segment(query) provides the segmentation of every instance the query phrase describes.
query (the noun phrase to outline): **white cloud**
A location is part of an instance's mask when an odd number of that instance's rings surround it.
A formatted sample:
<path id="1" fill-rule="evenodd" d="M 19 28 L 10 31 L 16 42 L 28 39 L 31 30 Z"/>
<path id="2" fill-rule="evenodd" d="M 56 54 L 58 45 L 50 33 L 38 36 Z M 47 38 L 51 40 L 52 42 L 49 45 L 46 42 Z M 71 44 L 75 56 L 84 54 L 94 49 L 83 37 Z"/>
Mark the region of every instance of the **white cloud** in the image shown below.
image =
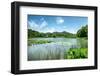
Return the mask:
<path id="1" fill-rule="evenodd" d="M 33 20 L 28 21 L 28 29 L 36 30 L 37 31 L 46 33 L 47 32 L 51 32 L 51 33 L 56 31 L 60 29 L 52 27 L 48 27 L 48 25 L 47 21 L 43 18 L 41 18 L 39 23 L 37 23 Z M 58 25 L 59 24 L 62 24 L 64 21 L 65 20 L 61 17 L 57 17 L 56 21 Z"/>
<path id="2" fill-rule="evenodd" d="M 48 25 L 46 21 L 43 21 L 40 26 L 40 30 L 41 29 L 47 26 Z"/>
<path id="3" fill-rule="evenodd" d="M 65 20 L 61 17 L 57 17 L 56 20 L 57 24 L 62 24 L 64 21 Z"/>
<path id="4" fill-rule="evenodd" d="M 40 31 L 44 29 L 45 29 L 48 24 L 44 19 L 40 24 L 38 24 L 34 21 L 32 20 L 30 21 L 28 21 L 28 29 L 37 30 L 35 31 Z"/>
<path id="5" fill-rule="evenodd" d="M 53 27 L 48 27 L 48 24 L 44 18 L 41 18 L 40 21 L 40 23 L 37 23 L 33 20 L 28 21 L 28 28 L 34 30 L 41 32 L 47 33 L 45 32 L 52 32 L 50 33 L 57 31 L 57 29 Z"/>
<path id="6" fill-rule="evenodd" d="M 38 26 L 35 22 L 31 20 L 32 21 L 28 21 L 28 27 L 29 29 L 33 29 L 33 30 L 37 28 Z"/>

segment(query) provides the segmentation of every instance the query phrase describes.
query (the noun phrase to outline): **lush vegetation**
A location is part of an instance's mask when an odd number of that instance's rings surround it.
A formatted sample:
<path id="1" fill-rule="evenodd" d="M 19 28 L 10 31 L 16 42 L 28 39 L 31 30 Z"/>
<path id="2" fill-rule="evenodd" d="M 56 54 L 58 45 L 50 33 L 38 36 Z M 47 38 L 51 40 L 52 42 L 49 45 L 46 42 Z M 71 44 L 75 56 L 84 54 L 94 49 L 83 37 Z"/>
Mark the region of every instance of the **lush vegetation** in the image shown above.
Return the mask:
<path id="1" fill-rule="evenodd" d="M 83 46 L 80 48 L 71 48 L 65 52 L 65 54 L 64 58 L 67 59 L 73 59 L 86 58 L 88 57 L 88 47 L 87 49 L 88 46 L 86 42 L 88 41 L 84 41 L 84 43 L 83 41 L 81 45 Z M 88 34 L 88 26 L 87 25 L 78 30 L 76 36 L 80 38 L 81 38 L 85 37 L 87 40 Z"/>
<path id="2" fill-rule="evenodd" d="M 71 48 L 68 50 L 66 50 L 64 58 L 67 59 L 78 59 L 83 58 L 81 59 L 86 58 L 88 57 L 88 49 L 86 48 Z"/>
<path id="3" fill-rule="evenodd" d="M 87 25 L 83 27 L 77 31 L 77 37 L 87 37 L 88 35 L 88 26 Z"/>
<path id="4" fill-rule="evenodd" d="M 53 38 L 62 37 L 68 38 L 79 37 L 87 37 L 88 35 L 88 26 L 86 26 L 88 25 L 84 26 L 80 29 L 77 31 L 77 34 L 73 34 L 65 31 L 61 32 L 57 32 L 49 33 L 51 32 L 44 33 L 36 31 L 29 29 L 28 30 L 28 38 L 42 37 L 46 38 L 50 37 L 48 38 L 53 37 Z"/>
<path id="5" fill-rule="evenodd" d="M 28 41 L 28 45 L 37 44 L 42 44 L 47 43 L 51 43 L 53 41 L 43 40 L 35 40 L 29 39 Z"/>
<path id="6" fill-rule="evenodd" d="M 61 32 L 57 32 L 49 33 L 51 32 L 44 33 L 36 31 L 29 29 L 28 30 L 28 38 L 43 37 L 46 38 L 50 37 L 48 38 L 53 37 L 51 38 L 64 37 L 69 38 L 76 37 L 76 35 L 65 31 Z"/>

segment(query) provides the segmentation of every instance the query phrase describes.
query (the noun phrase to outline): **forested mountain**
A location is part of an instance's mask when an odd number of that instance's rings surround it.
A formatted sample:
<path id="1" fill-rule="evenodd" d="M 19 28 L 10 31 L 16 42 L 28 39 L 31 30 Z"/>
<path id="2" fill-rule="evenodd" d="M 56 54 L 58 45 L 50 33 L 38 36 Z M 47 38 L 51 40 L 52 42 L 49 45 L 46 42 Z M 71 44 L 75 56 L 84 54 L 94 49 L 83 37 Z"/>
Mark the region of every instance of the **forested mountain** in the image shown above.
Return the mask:
<path id="1" fill-rule="evenodd" d="M 43 37 L 54 37 L 52 38 L 61 37 L 68 37 L 68 38 L 72 37 L 76 37 L 76 35 L 65 31 L 61 32 L 57 32 L 49 33 L 51 32 L 43 33 L 29 29 L 28 30 L 28 38 Z"/>
<path id="2" fill-rule="evenodd" d="M 88 26 L 86 26 L 88 25 L 84 26 L 78 30 L 76 34 L 73 34 L 65 31 L 61 32 L 57 32 L 49 33 L 51 32 L 44 33 L 40 32 L 30 29 L 28 29 L 28 38 L 42 37 L 48 38 L 49 37 L 54 37 L 52 38 L 61 37 L 69 38 L 80 37 L 87 37 L 88 35 Z"/>

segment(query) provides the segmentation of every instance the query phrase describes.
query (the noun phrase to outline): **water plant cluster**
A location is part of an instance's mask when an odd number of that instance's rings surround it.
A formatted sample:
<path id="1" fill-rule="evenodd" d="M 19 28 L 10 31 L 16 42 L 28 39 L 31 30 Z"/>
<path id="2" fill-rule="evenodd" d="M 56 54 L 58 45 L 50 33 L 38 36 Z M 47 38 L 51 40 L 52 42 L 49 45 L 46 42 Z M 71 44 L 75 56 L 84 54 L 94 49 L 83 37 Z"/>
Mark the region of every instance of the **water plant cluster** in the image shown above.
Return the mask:
<path id="1" fill-rule="evenodd" d="M 32 45 L 33 43 L 33 45 L 37 44 L 41 44 L 50 43 L 53 41 L 45 40 L 34 40 L 30 39 L 29 41 L 28 39 L 28 45 Z"/>

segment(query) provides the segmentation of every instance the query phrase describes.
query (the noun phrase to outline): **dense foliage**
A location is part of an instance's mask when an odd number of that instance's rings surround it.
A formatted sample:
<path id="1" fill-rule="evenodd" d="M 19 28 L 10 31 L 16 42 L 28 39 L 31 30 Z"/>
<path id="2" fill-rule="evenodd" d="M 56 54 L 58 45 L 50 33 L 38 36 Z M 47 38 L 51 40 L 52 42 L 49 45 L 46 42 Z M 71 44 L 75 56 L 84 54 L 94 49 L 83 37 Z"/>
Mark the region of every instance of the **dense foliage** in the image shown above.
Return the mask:
<path id="1" fill-rule="evenodd" d="M 52 38 L 61 37 L 68 37 L 69 38 L 76 37 L 76 35 L 65 31 L 61 32 L 57 32 L 49 33 L 51 32 L 43 33 L 39 32 L 29 29 L 28 30 L 28 38 L 43 37 L 47 38 L 50 37 L 54 37 Z"/>
<path id="2" fill-rule="evenodd" d="M 83 27 L 77 31 L 77 37 L 87 37 L 88 35 L 88 26 L 87 25 Z"/>
<path id="3" fill-rule="evenodd" d="M 88 57 L 88 49 L 86 48 L 70 48 L 70 49 L 66 51 L 65 56 L 64 58 L 67 59 L 73 59 L 86 58 Z"/>

